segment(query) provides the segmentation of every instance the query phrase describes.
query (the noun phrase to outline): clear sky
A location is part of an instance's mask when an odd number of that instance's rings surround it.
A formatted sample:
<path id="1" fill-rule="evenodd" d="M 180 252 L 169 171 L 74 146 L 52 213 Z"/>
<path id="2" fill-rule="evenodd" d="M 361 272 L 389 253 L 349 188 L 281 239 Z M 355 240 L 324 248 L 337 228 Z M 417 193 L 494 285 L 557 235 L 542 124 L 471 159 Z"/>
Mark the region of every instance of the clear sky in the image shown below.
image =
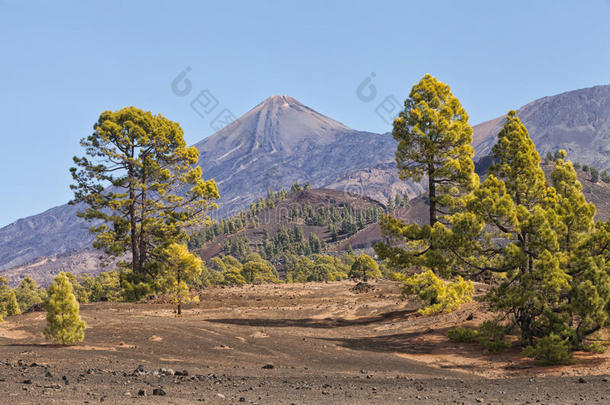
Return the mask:
<path id="1" fill-rule="evenodd" d="M 388 95 L 402 101 L 420 77 L 429 72 L 450 85 L 468 111 L 472 125 L 493 118 L 539 97 L 610 82 L 610 0 L 568 1 L 284 1 L 274 0 L 228 1 L 46 1 L 0 0 L 0 171 L 1 175 L 0 226 L 66 202 L 71 198 L 69 169 L 72 155 L 81 153 L 78 140 L 88 134 L 101 111 L 132 105 L 159 113 L 182 124 L 188 143 L 194 143 L 212 134 L 211 117 L 198 115 L 190 108 L 190 101 L 206 88 L 219 104 L 238 117 L 269 96 L 277 94 L 291 95 L 305 104 L 353 128 L 386 133 L 391 128 L 374 111 Z M 190 94 L 178 97 L 172 90 L 172 80 L 189 66 Z M 366 85 L 357 97 L 357 87 L 374 72 L 375 98 Z"/>

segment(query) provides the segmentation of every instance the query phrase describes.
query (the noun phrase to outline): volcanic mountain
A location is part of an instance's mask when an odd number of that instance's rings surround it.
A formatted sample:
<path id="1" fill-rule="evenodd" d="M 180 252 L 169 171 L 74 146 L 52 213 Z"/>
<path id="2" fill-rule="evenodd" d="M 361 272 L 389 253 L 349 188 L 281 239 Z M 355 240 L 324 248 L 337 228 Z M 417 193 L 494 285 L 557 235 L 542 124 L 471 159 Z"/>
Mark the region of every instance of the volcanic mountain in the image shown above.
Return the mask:
<path id="1" fill-rule="evenodd" d="M 267 99 L 248 112 L 231 125 L 195 145 L 201 154 L 199 162 L 206 178 L 214 178 L 219 186 L 219 191 L 222 198 L 219 214 L 224 214 L 245 205 L 269 189 L 276 190 L 292 185 L 297 181 L 302 184 L 308 182 L 315 188 L 330 186 L 335 189 L 345 190 L 369 196 L 385 202 L 388 196 L 398 192 L 416 194 L 422 189 L 418 186 L 399 183 L 396 173 L 392 178 L 385 178 L 380 174 L 362 181 L 363 172 L 384 171 L 394 167 L 393 159 L 396 143 L 390 134 L 378 134 L 353 130 L 338 122 L 315 111 L 291 97 L 277 95 Z"/>
<path id="2" fill-rule="evenodd" d="M 218 210 L 212 214 L 216 217 L 223 217 L 247 205 L 256 198 L 265 194 L 267 189 L 276 190 L 290 186 L 296 182 L 309 183 L 315 188 L 327 186 L 336 189 L 369 196 L 383 202 L 396 193 L 416 195 L 423 189 L 418 185 L 399 181 L 393 162 L 396 143 L 390 134 L 378 134 L 354 130 L 313 110 L 290 96 L 273 96 L 263 101 L 232 124 L 195 145 L 200 153 L 199 164 L 202 168 L 204 179 L 215 178 L 221 197 Z M 87 232 L 87 224 L 76 216 L 76 212 L 83 207 L 63 205 L 34 216 L 18 220 L 0 230 L 0 271 L 35 263 L 44 272 L 44 258 L 82 250 L 91 247 L 92 236 Z M 77 262 L 87 266 L 90 261 L 84 259 Z"/>
<path id="3" fill-rule="evenodd" d="M 221 199 L 215 217 L 224 217 L 266 194 L 267 189 L 276 190 L 293 184 L 309 182 L 313 188 L 330 188 L 364 195 L 385 203 L 389 196 L 407 192 L 412 198 L 424 190 L 420 185 L 399 181 L 394 161 L 395 142 L 390 133 L 378 134 L 354 130 L 309 108 L 292 97 L 274 96 L 265 100 L 227 127 L 195 145 L 200 152 L 199 162 L 205 179 L 213 178 L 218 182 Z M 604 169 L 610 168 L 610 86 L 596 86 L 536 100 L 519 109 L 518 113 L 528 129 L 541 155 L 561 149 L 567 149 L 569 159 Z M 12 274 L 14 279 L 24 272 L 55 272 L 62 266 L 65 270 L 92 269 L 95 253 L 86 250 L 91 246 L 92 237 L 87 231 L 87 224 L 75 216 L 79 207 L 63 205 L 34 216 L 19 220 L 0 230 L 0 274 Z M 488 155 L 504 122 L 503 116 L 474 127 L 474 145 L 477 160 Z M 593 187 L 587 198 L 594 200 L 596 195 L 604 196 L 597 204 L 605 202 L 605 194 Z"/>
<path id="4" fill-rule="evenodd" d="M 569 159 L 601 169 L 610 169 L 610 84 L 566 92 L 558 95 L 538 99 L 518 109 L 517 114 L 527 128 L 541 156 L 549 152 L 554 152 L 560 149 L 565 149 Z M 504 124 L 505 115 L 475 126 L 473 144 L 478 158 L 489 154 L 496 141 L 496 136 Z"/>

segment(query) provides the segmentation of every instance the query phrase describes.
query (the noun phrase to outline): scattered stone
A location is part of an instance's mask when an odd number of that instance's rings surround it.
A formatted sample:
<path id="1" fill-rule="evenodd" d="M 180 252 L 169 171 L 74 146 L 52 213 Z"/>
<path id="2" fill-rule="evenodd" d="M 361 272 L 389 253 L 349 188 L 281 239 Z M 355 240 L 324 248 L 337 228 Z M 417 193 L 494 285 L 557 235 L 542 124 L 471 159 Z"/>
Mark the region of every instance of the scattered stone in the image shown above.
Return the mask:
<path id="1" fill-rule="evenodd" d="M 246 401 L 244 397 L 240 397 L 239 400 L 239 402 L 245 402 Z"/>
<path id="2" fill-rule="evenodd" d="M 217 393 L 216 396 L 221 399 L 225 399 L 226 398 L 225 395 L 221 394 L 222 393 Z"/>
<path id="3" fill-rule="evenodd" d="M 31 379 L 27 379 L 23 381 L 23 384 L 26 384 L 31 385 L 32 384 L 32 380 Z"/>
<path id="4" fill-rule="evenodd" d="M 584 384 L 582 383 L 586 383 L 585 379 L 583 377 L 579 377 L 578 382 L 579 383 Z"/>
<path id="5" fill-rule="evenodd" d="M 144 389 L 140 389 L 138 392 L 138 396 L 146 396 L 146 391 Z"/>
<path id="6" fill-rule="evenodd" d="M 133 373 L 135 375 L 141 375 L 146 374 L 145 370 L 143 365 L 139 365 Z"/>
<path id="7" fill-rule="evenodd" d="M 273 369 L 276 367 L 272 364 L 267 364 L 263 366 L 262 369 Z"/>
<path id="8" fill-rule="evenodd" d="M 153 395 L 156 396 L 165 396 L 166 394 L 166 392 L 161 388 L 155 388 L 153 391 Z"/>
<path id="9" fill-rule="evenodd" d="M 526 365 L 512 364 L 505 367 L 503 367 L 507 370 L 512 370 L 529 369 L 533 367 L 530 365 Z"/>
<path id="10" fill-rule="evenodd" d="M 355 286 L 350 289 L 352 292 L 359 293 L 365 293 L 373 290 L 373 286 L 365 282 L 358 282 Z"/>

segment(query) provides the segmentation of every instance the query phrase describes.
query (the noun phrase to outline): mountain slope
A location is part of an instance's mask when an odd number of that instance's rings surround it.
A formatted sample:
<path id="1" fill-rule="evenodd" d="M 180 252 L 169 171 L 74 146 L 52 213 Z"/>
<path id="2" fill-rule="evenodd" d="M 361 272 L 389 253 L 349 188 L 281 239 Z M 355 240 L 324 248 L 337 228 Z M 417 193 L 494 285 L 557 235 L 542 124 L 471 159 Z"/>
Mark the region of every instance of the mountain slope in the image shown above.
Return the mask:
<path id="1" fill-rule="evenodd" d="M 520 108 L 517 113 L 526 126 L 539 152 L 543 156 L 549 151 L 554 152 L 559 149 L 565 149 L 571 160 L 605 169 L 610 169 L 610 84 L 572 91 L 536 100 Z M 474 139 L 473 144 L 478 158 L 489 154 L 496 141 L 496 136 L 504 124 L 505 117 L 503 116 L 480 124 L 474 127 Z"/>
<path id="2" fill-rule="evenodd" d="M 195 145 L 200 152 L 199 163 L 206 179 L 213 178 L 217 181 L 221 197 L 218 210 L 212 214 L 218 218 L 245 207 L 253 200 L 265 194 L 267 189 L 277 190 L 291 185 L 298 181 L 302 183 L 309 182 L 316 188 L 330 185 L 336 189 L 373 196 L 382 200 L 398 192 L 413 195 L 419 193 L 419 187 L 410 183 L 400 182 L 395 173 L 393 158 L 396 143 L 390 134 L 378 134 L 353 130 L 305 106 L 293 98 L 285 96 L 273 96 L 262 102 L 229 126 Z M 92 236 L 87 231 L 87 224 L 76 217 L 77 207 L 64 205 L 38 215 L 26 218 L 0 229 L 0 271 L 23 265 L 44 257 L 60 255 L 90 247 Z M 39 266 L 39 271 L 44 271 L 44 267 Z"/>
<path id="3" fill-rule="evenodd" d="M 24 264 L 38 258 L 91 247 L 92 236 L 88 231 L 88 223 L 76 216 L 79 206 L 63 205 L 48 210 L 40 214 L 16 221 L 0 229 L 0 271 Z"/>
<path id="4" fill-rule="evenodd" d="M 238 119 L 237 123 L 203 140 L 195 145 L 200 152 L 200 164 L 206 178 L 214 178 L 219 186 L 219 191 L 222 198 L 220 215 L 242 207 L 269 189 L 275 190 L 292 185 L 297 181 L 302 183 L 310 182 L 312 187 L 316 188 L 329 186 L 336 189 L 355 188 L 364 195 L 372 195 L 381 199 L 387 199 L 389 193 L 380 193 L 378 189 L 382 180 L 384 189 L 389 191 L 387 178 L 362 182 L 357 173 L 375 168 L 385 171 L 390 166 L 393 170 L 393 159 L 396 143 L 390 134 L 378 134 L 353 130 L 305 106 L 292 97 L 274 96 L 267 99 Z M 402 193 L 409 192 L 416 194 L 417 186 L 400 183 L 394 178 L 395 187 Z"/>
<path id="5" fill-rule="evenodd" d="M 226 250 L 225 242 L 238 238 L 246 238 L 249 250 L 258 252 L 267 259 L 273 259 L 263 251 L 265 236 L 271 241 L 282 227 L 292 232 L 294 228 L 302 229 L 305 240 L 313 233 L 326 244 L 326 249 L 330 251 L 336 250 L 336 246 L 361 229 L 376 222 L 385 210 L 384 206 L 371 198 L 330 189 L 312 189 L 292 192 L 288 194 L 286 198 L 278 201 L 271 207 L 266 208 L 259 213 L 252 216 L 256 218 L 255 224 L 250 224 L 232 232 L 219 234 L 212 241 L 204 242 L 198 247 L 192 246 L 196 235 L 189 242 L 192 251 L 197 253 L 206 260 L 220 254 L 224 255 L 231 254 L 241 258 L 233 252 Z M 324 224 L 312 220 L 320 210 L 328 210 L 333 212 Z M 342 231 L 342 222 L 348 219 L 354 222 L 354 228 L 350 231 Z M 363 220 L 362 224 L 357 225 L 359 215 L 365 212 L 372 215 Z M 331 223 L 336 226 L 337 234 L 334 240 L 329 227 Z M 346 213 L 346 208 L 352 213 L 350 219 Z M 312 209 L 310 213 L 303 212 L 308 208 Z"/>
<path id="6" fill-rule="evenodd" d="M 236 123 L 196 144 L 201 156 L 199 162 L 205 178 L 214 178 L 218 183 L 221 196 L 220 209 L 214 213 L 214 217 L 224 217 L 237 210 L 245 207 L 256 198 L 265 194 L 267 189 L 277 190 L 297 182 L 310 182 L 313 188 L 329 188 L 361 194 L 385 202 L 388 196 L 407 193 L 413 198 L 423 191 L 422 185 L 399 181 L 394 161 L 396 143 L 390 134 L 377 134 L 354 130 L 305 106 L 293 98 L 285 96 L 274 96 L 267 99 L 238 119 Z M 610 86 L 596 86 L 536 100 L 518 110 L 541 154 L 563 148 L 567 150 L 569 159 L 602 168 L 610 168 Z M 92 237 L 86 230 L 87 224 L 76 217 L 77 207 L 64 205 L 18 221 L 0 229 L 0 272 L 19 267 L 26 270 L 31 263 L 37 263 L 36 272 L 55 271 L 42 264 L 44 258 L 54 256 L 65 258 L 65 254 L 89 248 Z M 503 116 L 474 127 L 474 145 L 477 159 L 488 155 L 504 122 Z M 593 186 L 591 199 L 598 204 L 605 204 L 605 192 L 597 193 Z M 72 263 L 89 263 L 88 259 L 66 261 Z"/>

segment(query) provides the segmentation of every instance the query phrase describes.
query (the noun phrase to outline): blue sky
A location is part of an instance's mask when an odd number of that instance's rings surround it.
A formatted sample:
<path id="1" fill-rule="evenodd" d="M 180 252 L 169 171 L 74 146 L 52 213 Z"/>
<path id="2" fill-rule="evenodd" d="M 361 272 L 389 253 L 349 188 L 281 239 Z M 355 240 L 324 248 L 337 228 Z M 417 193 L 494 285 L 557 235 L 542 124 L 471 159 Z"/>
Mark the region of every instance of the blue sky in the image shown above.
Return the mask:
<path id="1" fill-rule="evenodd" d="M 610 83 L 610 0 L 572 1 L 281 1 L 277 0 L 196 2 L 168 1 L 44 1 L 0 0 L 0 69 L 1 175 L 0 226 L 66 202 L 71 198 L 69 169 L 72 155 L 81 153 L 78 140 L 88 134 L 101 111 L 132 105 L 160 113 L 182 124 L 188 143 L 194 143 L 212 134 L 211 117 L 200 117 L 188 106 L 192 98 L 207 88 L 223 107 L 239 116 L 270 95 L 285 94 L 353 128 L 386 133 L 390 128 L 374 111 L 387 95 L 402 101 L 418 78 L 429 72 L 450 85 L 468 111 L 472 125 L 495 117 L 537 98 L 579 88 Z M 182 98 L 172 92 L 171 83 L 187 67 L 193 91 Z M 375 99 L 367 102 L 356 96 L 357 86 L 374 72 Z"/>

